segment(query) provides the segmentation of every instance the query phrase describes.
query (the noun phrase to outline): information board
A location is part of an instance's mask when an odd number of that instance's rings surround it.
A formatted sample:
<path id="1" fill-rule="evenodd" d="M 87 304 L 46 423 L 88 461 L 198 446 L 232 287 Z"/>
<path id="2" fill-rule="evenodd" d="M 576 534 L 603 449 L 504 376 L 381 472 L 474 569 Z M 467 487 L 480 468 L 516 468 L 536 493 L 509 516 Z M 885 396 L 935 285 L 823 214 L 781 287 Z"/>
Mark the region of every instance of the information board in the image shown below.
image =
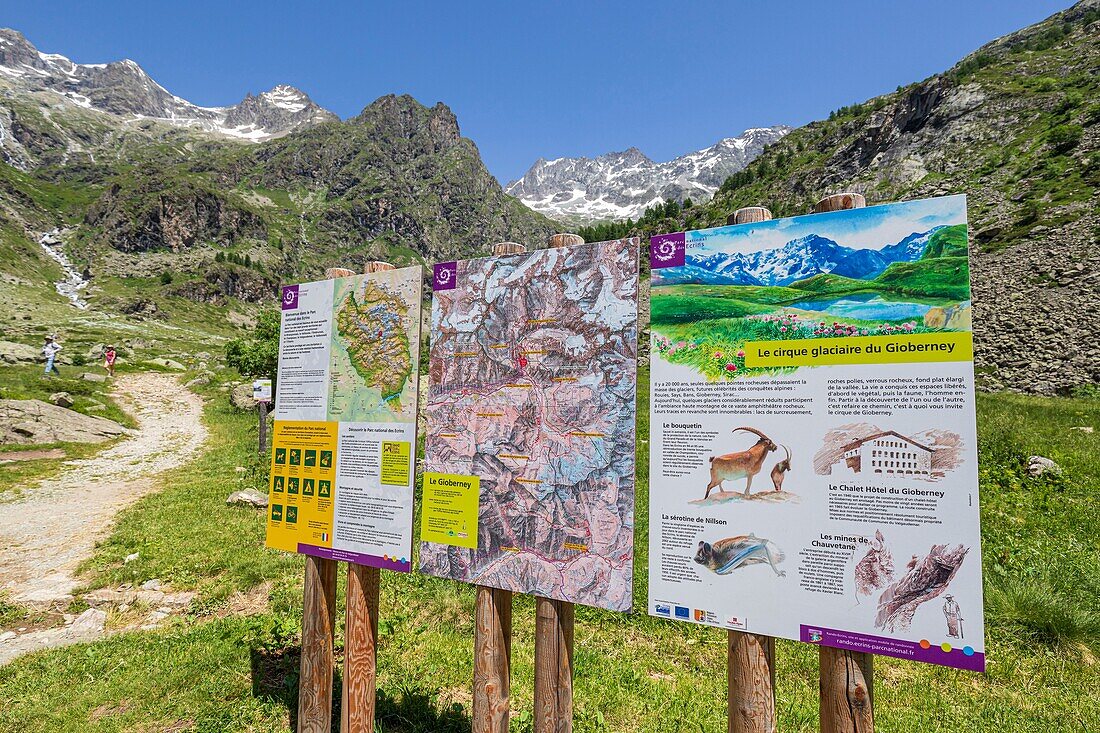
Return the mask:
<path id="1" fill-rule="evenodd" d="M 965 197 L 954 196 L 653 237 L 651 241 L 651 462 L 649 611 L 651 615 L 972 670 L 984 670 L 984 635 L 970 298 Z"/>
<path id="2" fill-rule="evenodd" d="M 281 303 L 282 316 L 267 528 L 268 547 L 401 571 L 411 570 L 411 555 L 422 270 L 419 266 L 283 287 Z"/>
<path id="3" fill-rule="evenodd" d="M 272 379 L 255 379 L 252 385 L 252 396 L 254 401 L 259 402 L 270 403 L 272 396 Z"/>
<path id="4" fill-rule="evenodd" d="M 615 610 L 630 609 L 633 556 L 638 259 L 640 240 L 630 239 L 435 265 L 433 276 L 432 328 L 420 558 L 420 570 L 437 576 Z"/>

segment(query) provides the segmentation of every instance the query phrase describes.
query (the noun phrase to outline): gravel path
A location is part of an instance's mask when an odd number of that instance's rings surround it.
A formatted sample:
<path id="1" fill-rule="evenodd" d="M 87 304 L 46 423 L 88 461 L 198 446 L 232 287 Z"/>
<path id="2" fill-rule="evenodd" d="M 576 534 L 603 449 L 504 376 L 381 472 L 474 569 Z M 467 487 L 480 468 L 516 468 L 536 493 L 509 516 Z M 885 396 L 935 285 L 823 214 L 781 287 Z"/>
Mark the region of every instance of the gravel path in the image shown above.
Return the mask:
<path id="1" fill-rule="evenodd" d="M 174 375 L 149 372 L 120 375 L 113 388 L 114 395 L 139 426 L 124 440 L 88 459 L 70 461 L 60 475 L 24 492 L 16 501 L 0 502 L 0 587 L 17 603 L 41 606 L 66 606 L 78 582 L 73 574 L 80 562 L 90 556 L 96 542 L 105 536 L 117 512 L 156 487 L 155 474 L 184 463 L 201 447 L 207 436 L 201 421 L 202 399 L 181 386 Z"/>

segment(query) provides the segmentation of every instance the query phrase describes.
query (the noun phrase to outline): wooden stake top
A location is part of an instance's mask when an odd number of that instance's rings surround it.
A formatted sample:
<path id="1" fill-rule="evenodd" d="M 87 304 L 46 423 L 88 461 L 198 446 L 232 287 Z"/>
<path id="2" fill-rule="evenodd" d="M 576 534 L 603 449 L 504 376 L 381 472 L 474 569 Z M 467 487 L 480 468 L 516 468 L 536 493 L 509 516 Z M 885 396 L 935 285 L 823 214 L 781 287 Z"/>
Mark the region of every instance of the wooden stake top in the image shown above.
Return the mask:
<path id="1" fill-rule="evenodd" d="M 391 263 L 383 261 L 368 261 L 364 267 L 364 274 L 366 274 L 395 269 L 395 266 Z"/>
<path id="2" fill-rule="evenodd" d="M 817 202 L 814 209 L 814 213 L 822 213 L 834 211 L 862 208 L 866 206 L 866 199 L 862 194 L 853 192 L 846 192 L 828 195 Z"/>
<path id="3" fill-rule="evenodd" d="M 566 247 L 584 244 L 585 242 L 584 238 L 578 235 L 569 233 L 558 233 L 550 236 L 548 242 L 548 247 Z"/>
<path id="4" fill-rule="evenodd" d="M 325 269 L 325 279 L 332 279 L 352 276 L 356 274 L 354 271 L 346 268 L 338 267 L 334 267 Z"/>
<path id="5" fill-rule="evenodd" d="M 491 249 L 494 256 L 517 254 L 525 253 L 527 249 L 525 245 L 518 243 L 509 241 L 505 241 L 493 244 Z"/>
<path id="6" fill-rule="evenodd" d="M 726 221 L 727 225 L 733 225 L 760 222 L 770 220 L 773 218 L 772 212 L 767 208 L 760 206 L 751 206 L 739 209 L 729 216 Z"/>

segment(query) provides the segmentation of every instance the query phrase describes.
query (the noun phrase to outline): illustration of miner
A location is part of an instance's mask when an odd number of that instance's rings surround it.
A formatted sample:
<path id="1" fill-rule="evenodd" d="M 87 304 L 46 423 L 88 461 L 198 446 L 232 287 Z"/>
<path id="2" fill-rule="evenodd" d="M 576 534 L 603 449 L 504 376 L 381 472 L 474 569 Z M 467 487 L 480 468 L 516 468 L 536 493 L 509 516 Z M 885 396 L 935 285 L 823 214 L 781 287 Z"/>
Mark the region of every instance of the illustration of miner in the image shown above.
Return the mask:
<path id="1" fill-rule="evenodd" d="M 948 636 L 955 638 L 963 638 L 961 609 L 959 605 L 954 599 L 953 595 L 948 594 L 943 607 L 943 611 L 946 618 L 948 629 Z"/>

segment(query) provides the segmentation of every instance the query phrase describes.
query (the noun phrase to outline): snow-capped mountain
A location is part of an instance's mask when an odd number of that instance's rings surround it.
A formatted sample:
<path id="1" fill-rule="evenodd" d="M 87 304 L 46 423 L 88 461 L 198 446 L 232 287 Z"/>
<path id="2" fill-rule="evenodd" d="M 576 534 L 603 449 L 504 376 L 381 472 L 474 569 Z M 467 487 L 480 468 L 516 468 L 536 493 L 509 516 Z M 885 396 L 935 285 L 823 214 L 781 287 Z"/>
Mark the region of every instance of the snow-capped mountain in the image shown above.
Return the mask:
<path id="1" fill-rule="evenodd" d="M 748 129 L 739 136 L 724 139 L 712 146 L 662 163 L 656 163 L 636 148 L 592 158 L 578 157 L 536 161 L 523 177 L 508 184 L 505 190 L 531 208 L 558 219 L 586 223 L 639 217 L 646 208 L 669 199 L 702 201 L 710 198 L 727 177 L 743 168 L 760 154 L 765 146 L 783 137 L 791 128 L 784 126 Z"/>
<path id="2" fill-rule="evenodd" d="M 860 279 L 873 279 L 895 262 L 909 262 L 921 259 L 931 236 L 942 227 L 936 227 L 926 232 L 910 234 L 897 243 L 885 246 L 880 249 L 856 249 L 844 246 L 828 238 L 812 234 L 788 242 L 782 247 L 745 254 L 714 252 L 702 254 L 686 253 L 684 267 L 653 271 L 654 285 L 668 285 L 692 282 L 727 285 L 771 285 L 784 286 L 821 274 L 827 273 Z"/>
<path id="3" fill-rule="evenodd" d="M 174 95 L 156 82 L 134 61 L 126 60 L 103 64 L 77 64 L 63 55 L 42 53 L 19 32 L 11 29 L 0 29 L 0 80 L 22 92 L 53 92 L 71 105 L 111 114 L 126 119 L 153 119 L 179 126 L 192 127 L 240 139 L 260 141 L 279 136 L 296 129 L 337 118 L 334 114 L 318 106 L 304 93 L 290 86 L 281 85 L 256 96 L 249 94 L 240 104 L 224 107 L 201 107 Z"/>

